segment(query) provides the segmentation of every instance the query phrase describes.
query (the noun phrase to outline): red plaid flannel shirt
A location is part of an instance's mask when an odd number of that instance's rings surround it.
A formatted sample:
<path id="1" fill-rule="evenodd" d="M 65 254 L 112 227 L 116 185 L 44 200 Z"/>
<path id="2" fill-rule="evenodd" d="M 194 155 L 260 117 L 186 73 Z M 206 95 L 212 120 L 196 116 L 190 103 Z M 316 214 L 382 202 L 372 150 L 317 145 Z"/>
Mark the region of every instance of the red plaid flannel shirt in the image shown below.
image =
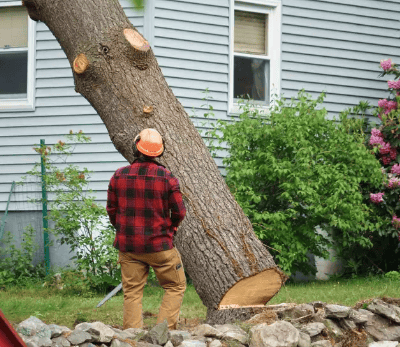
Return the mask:
<path id="1" fill-rule="evenodd" d="M 146 253 L 158 252 L 173 249 L 173 236 L 176 229 L 185 216 L 186 212 L 179 186 L 178 179 L 174 177 L 170 171 L 154 162 L 150 161 L 143 161 L 139 159 L 134 161 L 131 165 L 118 169 L 111 178 L 108 189 L 107 210 L 111 223 L 116 229 L 116 235 L 113 246 L 123 252 Z"/>

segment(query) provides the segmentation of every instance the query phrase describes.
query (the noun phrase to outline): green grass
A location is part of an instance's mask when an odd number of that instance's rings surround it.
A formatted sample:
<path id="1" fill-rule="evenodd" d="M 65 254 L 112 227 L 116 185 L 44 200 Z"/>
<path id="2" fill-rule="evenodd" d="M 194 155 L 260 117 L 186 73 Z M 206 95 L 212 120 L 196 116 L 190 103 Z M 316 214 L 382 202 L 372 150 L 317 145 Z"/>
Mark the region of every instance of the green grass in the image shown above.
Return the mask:
<path id="1" fill-rule="evenodd" d="M 67 326 L 72 329 L 76 321 L 94 321 L 98 320 L 110 325 L 122 326 L 123 296 L 121 292 L 97 309 L 97 304 L 104 298 L 103 294 L 97 294 L 84 297 L 77 295 L 71 295 L 37 285 L 29 288 L 10 287 L 5 290 L 0 291 L 0 308 L 11 323 L 16 324 L 32 315 L 37 317 L 48 324 L 52 323 Z M 291 284 L 282 287 L 279 293 L 268 304 L 291 303 L 305 303 L 313 301 L 318 301 L 353 306 L 359 301 L 377 297 L 400 297 L 400 281 L 381 277 L 370 277 L 366 278 L 347 279 Z M 206 308 L 202 303 L 192 285 L 188 285 L 185 294 L 181 310 L 181 318 L 190 320 L 197 318 L 201 321 L 206 318 Z M 143 306 L 143 311 L 146 312 L 144 322 L 147 327 L 155 325 L 156 317 L 149 314 L 157 315 L 163 293 L 162 288 L 146 286 L 144 291 Z"/>

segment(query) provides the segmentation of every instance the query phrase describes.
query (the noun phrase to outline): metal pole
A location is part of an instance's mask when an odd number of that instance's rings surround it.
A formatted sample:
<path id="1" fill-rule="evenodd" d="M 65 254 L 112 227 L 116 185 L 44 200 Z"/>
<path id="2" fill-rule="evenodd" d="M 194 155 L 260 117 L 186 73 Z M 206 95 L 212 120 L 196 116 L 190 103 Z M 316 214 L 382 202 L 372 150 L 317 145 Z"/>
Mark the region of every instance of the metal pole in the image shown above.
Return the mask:
<path id="1" fill-rule="evenodd" d="M 1 220 L 0 233 L 0 240 L 2 239 L 5 227 L 5 225 L 8 213 L 9 206 L 11 198 L 11 196 L 15 186 L 15 181 L 13 181 L 11 187 L 7 203 L 5 213 Z"/>
<path id="2" fill-rule="evenodd" d="M 44 152 L 46 147 L 45 144 L 45 140 L 41 138 L 40 142 L 41 148 L 43 153 L 41 153 L 41 168 L 42 190 L 42 217 L 43 221 L 44 241 L 44 251 L 45 263 L 46 275 L 50 274 L 49 273 L 50 267 L 49 236 L 47 231 L 48 227 L 47 212 L 47 196 L 46 185 L 45 180 L 46 170 L 44 162 Z"/>

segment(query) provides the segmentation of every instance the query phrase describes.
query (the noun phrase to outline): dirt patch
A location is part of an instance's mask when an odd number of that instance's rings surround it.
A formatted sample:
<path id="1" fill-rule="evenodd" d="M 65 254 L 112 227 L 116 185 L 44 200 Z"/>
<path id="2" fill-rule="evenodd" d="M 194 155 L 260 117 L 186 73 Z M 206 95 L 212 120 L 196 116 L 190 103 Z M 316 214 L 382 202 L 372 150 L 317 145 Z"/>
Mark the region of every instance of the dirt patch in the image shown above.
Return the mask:
<path id="1" fill-rule="evenodd" d="M 339 339 L 340 344 L 341 343 L 342 347 L 367 347 L 368 345 L 368 336 L 366 332 L 362 330 L 359 331 L 355 330 L 350 330 L 345 332 L 343 336 Z"/>

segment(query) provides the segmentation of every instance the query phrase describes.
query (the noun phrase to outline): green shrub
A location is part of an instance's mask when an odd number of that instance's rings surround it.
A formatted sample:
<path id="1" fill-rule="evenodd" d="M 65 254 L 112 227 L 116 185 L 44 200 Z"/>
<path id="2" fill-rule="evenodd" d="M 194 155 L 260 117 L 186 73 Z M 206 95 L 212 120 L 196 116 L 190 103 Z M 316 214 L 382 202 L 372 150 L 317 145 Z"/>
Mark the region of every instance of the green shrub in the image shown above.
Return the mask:
<path id="1" fill-rule="evenodd" d="M 0 257 L 2 258 L 0 262 L 0 285 L 22 285 L 27 282 L 40 280 L 45 277 L 44 263 L 34 264 L 33 262 L 35 253 L 39 247 L 34 240 L 36 232 L 30 224 L 25 229 L 20 247 L 18 248 L 15 246 L 13 237 L 10 232 L 6 232 L 1 243 L 3 243 L 3 247 L 0 247 Z"/>
<path id="2" fill-rule="evenodd" d="M 298 101 L 281 99 L 267 114 L 263 114 L 248 102 L 241 105 L 240 120 L 233 122 L 219 121 L 211 133 L 220 143 L 225 142 L 228 148 L 229 154 L 223 161 L 227 172 L 226 181 L 236 199 L 252 222 L 256 235 L 267 245 L 272 247 L 271 251 L 281 268 L 288 273 L 299 271 L 306 273 L 315 273 L 315 268 L 309 264 L 308 253 L 325 258 L 329 255 L 327 249 L 357 244 L 365 249 L 371 246 L 371 242 L 364 234 L 366 230 L 371 230 L 375 228 L 368 220 L 370 210 L 363 202 L 360 184 L 365 181 L 371 186 L 378 187 L 382 181 L 382 176 L 379 163 L 364 145 L 362 137 L 349 134 L 344 123 L 327 120 L 327 111 L 321 107 L 324 97 L 322 93 L 317 100 L 313 100 L 302 90 L 297 97 Z M 318 227 L 327 233 L 316 232 Z M 332 232 L 337 231 L 333 239 Z"/>
<path id="3" fill-rule="evenodd" d="M 400 273 L 396 271 L 390 271 L 385 274 L 385 278 L 386 277 L 392 280 L 400 280 Z"/>
<path id="4" fill-rule="evenodd" d="M 53 221 L 54 227 L 48 227 L 48 231 L 60 239 L 61 244 L 67 244 L 75 255 L 70 260 L 74 260 L 77 270 L 85 274 L 85 280 L 92 289 L 104 291 L 110 286 L 115 286 L 120 282 L 121 278 L 120 270 L 117 266 L 118 251 L 113 246 L 115 231 L 110 222 L 105 207 L 95 203 L 95 197 L 91 195 L 92 191 L 88 188 L 90 175 L 89 169 L 66 163 L 72 154 L 77 144 L 90 142 L 90 138 L 84 135 L 81 131 L 75 134 L 71 131 L 67 138 L 68 142 L 59 141 L 51 147 L 37 147 L 33 148 L 43 157 L 46 169 L 45 181 L 48 194 L 51 198 L 48 204 L 49 208 L 48 219 Z M 39 161 L 28 174 L 40 178 L 42 173 Z"/>

